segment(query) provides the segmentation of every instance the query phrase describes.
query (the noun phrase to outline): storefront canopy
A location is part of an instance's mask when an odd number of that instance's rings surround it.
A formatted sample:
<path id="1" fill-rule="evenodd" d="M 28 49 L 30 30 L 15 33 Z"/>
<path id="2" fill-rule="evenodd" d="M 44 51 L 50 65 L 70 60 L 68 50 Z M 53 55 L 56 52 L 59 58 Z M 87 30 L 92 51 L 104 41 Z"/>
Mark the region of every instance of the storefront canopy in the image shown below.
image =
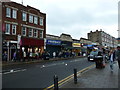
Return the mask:
<path id="1" fill-rule="evenodd" d="M 44 46 L 44 40 L 37 39 L 33 38 L 21 38 L 21 45 L 24 46 L 35 46 L 39 47 L 40 46 Z"/>

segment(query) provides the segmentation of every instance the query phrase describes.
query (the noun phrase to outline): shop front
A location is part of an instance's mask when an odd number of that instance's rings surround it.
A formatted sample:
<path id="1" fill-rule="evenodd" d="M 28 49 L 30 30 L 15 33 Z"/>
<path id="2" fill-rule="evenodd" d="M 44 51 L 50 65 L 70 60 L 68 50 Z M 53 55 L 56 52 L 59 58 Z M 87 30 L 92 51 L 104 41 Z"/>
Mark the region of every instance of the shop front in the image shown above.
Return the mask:
<path id="1" fill-rule="evenodd" d="M 44 40 L 37 39 L 33 38 L 21 38 L 20 45 L 20 50 L 22 58 L 25 56 L 22 54 L 26 53 L 26 58 L 29 59 L 37 59 L 41 58 L 41 55 L 44 50 Z"/>
<path id="2" fill-rule="evenodd" d="M 3 41 L 2 50 L 3 56 L 5 52 L 6 54 L 7 52 L 7 61 L 11 61 L 13 58 L 14 51 L 15 53 L 17 50 L 17 41 Z M 3 59 L 3 61 L 4 61 L 4 60 Z"/>
<path id="3" fill-rule="evenodd" d="M 52 57 L 54 51 L 55 53 L 56 51 L 56 55 L 58 55 L 58 54 L 61 50 L 61 41 L 59 40 L 52 40 L 48 39 L 47 41 L 46 39 L 46 51 L 49 52 L 51 59 L 53 56 Z"/>
<path id="4" fill-rule="evenodd" d="M 81 43 L 72 43 L 73 49 L 74 53 L 75 51 L 76 56 L 78 56 L 82 55 L 81 47 Z"/>
<path id="5" fill-rule="evenodd" d="M 62 50 L 68 51 L 72 51 L 73 47 L 72 46 L 72 42 L 67 41 L 63 41 L 61 42 Z"/>

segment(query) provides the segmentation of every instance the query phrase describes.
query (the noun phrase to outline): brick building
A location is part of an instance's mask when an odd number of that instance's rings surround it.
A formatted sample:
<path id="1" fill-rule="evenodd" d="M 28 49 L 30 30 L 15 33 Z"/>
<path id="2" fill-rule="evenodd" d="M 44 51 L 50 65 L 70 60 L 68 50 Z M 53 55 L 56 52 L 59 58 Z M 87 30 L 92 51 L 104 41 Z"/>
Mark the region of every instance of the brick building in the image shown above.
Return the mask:
<path id="1" fill-rule="evenodd" d="M 105 47 L 108 46 L 106 47 L 110 47 L 114 48 L 112 47 L 117 47 L 117 42 L 116 38 L 112 36 L 101 30 L 99 31 L 97 30 L 94 32 L 90 31 L 92 32 L 88 33 L 88 39 L 93 42 L 98 42 L 101 46 Z"/>
<path id="2" fill-rule="evenodd" d="M 1 2 L 2 18 L 2 36 L 3 44 L 2 49 L 3 47 L 3 52 L 6 51 L 7 51 L 8 55 L 8 60 L 11 60 L 13 57 L 13 53 L 16 51 L 20 51 L 20 54 L 22 58 L 22 52 L 31 53 L 31 57 L 34 57 L 35 55 L 35 53 L 42 53 L 42 52 L 44 49 L 44 39 L 46 36 L 46 14 L 41 12 L 37 9 L 27 5 L 27 6 L 22 5 L 15 2 Z"/>

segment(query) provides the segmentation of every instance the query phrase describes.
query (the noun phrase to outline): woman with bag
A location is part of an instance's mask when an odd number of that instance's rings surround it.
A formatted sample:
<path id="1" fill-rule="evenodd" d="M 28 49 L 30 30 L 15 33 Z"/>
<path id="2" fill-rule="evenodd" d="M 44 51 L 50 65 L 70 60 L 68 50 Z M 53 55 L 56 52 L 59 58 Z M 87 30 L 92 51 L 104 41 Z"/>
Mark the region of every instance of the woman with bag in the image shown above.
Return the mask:
<path id="1" fill-rule="evenodd" d="M 115 59 L 115 55 L 114 50 L 111 50 L 109 54 L 110 66 L 111 72 L 113 72 L 113 64 Z"/>

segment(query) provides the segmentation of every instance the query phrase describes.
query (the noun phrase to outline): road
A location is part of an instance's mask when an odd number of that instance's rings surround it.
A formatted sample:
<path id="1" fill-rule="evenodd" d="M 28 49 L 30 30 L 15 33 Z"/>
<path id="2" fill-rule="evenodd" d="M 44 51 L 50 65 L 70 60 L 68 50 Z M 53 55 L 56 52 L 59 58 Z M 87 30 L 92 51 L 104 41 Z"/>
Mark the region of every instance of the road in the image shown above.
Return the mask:
<path id="1" fill-rule="evenodd" d="M 2 78 L 3 88 L 44 88 L 48 87 L 54 83 L 54 81 L 53 76 L 56 75 L 58 76 L 58 79 L 59 81 L 63 79 L 72 74 L 73 74 L 73 69 L 76 68 L 77 68 L 78 71 L 82 70 L 82 69 L 91 65 L 95 63 L 93 62 L 89 62 L 88 63 L 87 58 L 79 58 L 75 59 L 65 60 L 58 61 L 54 61 L 42 63 L 37 64 L 25 65 L 22 66 L 22 65 L 18 67 L 4 69 L 3 72 Z"/>

